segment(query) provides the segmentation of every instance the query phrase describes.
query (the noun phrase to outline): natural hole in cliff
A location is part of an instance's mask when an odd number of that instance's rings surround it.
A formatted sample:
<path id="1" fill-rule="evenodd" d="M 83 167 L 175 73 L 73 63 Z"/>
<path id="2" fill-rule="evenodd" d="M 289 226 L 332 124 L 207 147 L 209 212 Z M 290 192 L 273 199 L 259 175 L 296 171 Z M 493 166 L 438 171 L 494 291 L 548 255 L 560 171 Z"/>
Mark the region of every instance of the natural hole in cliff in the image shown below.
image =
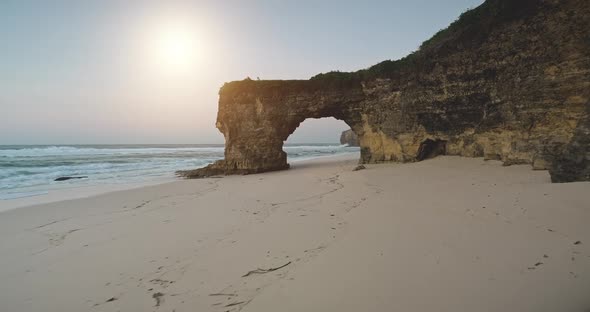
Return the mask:
<path id="1" fill-rule="evenodd" d="M 325 156 L 329 156 L 342 154 L 361 153 L 358 144 L 345 144 L 340 142 L 344 132 L 351 129 L 344 121 L 336 119 L 332 117 L 325 118 L 309 118 L 303 121 L 293 132 L 284 143 L 283 149 L 287 154 L 288 162 Z"/>
<path id="2" fill-rule="evenodd" d="M 427 159 L 433 158 L 439 155 L 446 155 L 446 141 L 437 139 L 435 140 L 427 139 L 421 143 L 418 150 L 416 157 L 417 160 L 420 161 Z"/>

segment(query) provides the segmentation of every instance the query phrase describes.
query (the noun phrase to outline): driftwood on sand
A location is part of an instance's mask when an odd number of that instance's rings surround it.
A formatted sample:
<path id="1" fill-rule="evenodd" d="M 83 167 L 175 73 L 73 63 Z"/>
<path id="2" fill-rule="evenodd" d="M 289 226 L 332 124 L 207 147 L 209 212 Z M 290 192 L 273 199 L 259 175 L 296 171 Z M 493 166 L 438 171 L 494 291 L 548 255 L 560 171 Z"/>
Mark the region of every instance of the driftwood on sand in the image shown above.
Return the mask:
<path id="1" fill-rule="evenodd" d="M 278 270 L 279 269 L 283 268 L 291 264 L 291 261 L 289 261 L 289 262 L 281 266 L 273 268 L 265 269 L 258 268 L 258 269 L 250 271 L 241 277 L 246 277 L 253 274 L 263 274 Z"/>

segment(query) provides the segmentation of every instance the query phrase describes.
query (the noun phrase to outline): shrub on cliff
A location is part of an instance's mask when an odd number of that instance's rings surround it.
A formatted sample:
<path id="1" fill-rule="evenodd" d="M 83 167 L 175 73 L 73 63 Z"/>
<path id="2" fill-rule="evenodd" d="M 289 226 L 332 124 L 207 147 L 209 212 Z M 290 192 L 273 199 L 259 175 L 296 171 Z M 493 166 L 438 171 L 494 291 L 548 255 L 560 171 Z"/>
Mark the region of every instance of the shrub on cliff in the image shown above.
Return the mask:
<path id="1" fill-rule="evenodd" d="M 370 80 L 378 78 L 391 78 L 403 71 L 415 69 L 421 66 L 428 66 L 430 58 L 443 54 L 454 49 L 458 46 L 468 47 L 479 44 L 481 40 L 485 39 L 498 24 L 513 20 L 525 18 L 528 13 L 533 12 L 533 8 L 542 4 L 541 0 L 488 0 L 478 7 L 465 11 L 452 23 L 446 28 L 439 31 L 429 39 L 423 42 L 418 50 L 398 60 L 387 60 L 365 69 L 354 72 L 345 72 L 335 71 L 319 74 L 310 79 L 326 85 L 335 86 L 341 86 L 365 80 Z"/>

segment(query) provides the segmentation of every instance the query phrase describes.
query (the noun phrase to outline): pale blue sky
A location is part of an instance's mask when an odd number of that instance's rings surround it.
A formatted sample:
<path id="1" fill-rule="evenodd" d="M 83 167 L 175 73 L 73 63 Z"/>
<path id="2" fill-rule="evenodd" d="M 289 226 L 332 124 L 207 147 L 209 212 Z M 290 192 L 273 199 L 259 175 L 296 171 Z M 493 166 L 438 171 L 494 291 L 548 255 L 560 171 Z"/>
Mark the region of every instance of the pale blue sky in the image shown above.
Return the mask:
<path id="1" fill-rule="evenodd" d="M 386 59 L 397 59 L 416 49 L 420 43 L 451 22 L 463 11 L 481 4 L 482 0 L 343 1 L 174 1 L 56 0 L 52 1 L 2 0 L 0 4 L 0 144 L 149 143 L 223 143 L 223 137 L 214 126 L 217 108 L 217 92 L 223 82 L 251 77 L 265 79 L 306 79 L 318 73 L 333 70 L 351 71 L 361 69 Z M 196 40 L 198 47 L 189 73 L 177 74 L 150 67 L 151 42 L 162 21 L 179 21 Z M 291 137 L 293 142 L 335 142 L 344 126 L 340 123 L 322 120 L 306 124 Z"/>

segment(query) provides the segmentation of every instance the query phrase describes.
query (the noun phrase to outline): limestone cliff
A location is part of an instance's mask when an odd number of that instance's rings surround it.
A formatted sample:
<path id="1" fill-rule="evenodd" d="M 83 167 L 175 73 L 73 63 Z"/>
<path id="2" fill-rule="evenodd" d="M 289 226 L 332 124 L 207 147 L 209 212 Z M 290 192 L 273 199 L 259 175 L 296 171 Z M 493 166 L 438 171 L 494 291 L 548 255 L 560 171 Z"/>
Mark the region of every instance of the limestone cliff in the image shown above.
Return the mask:
<path id="1" fill-rule="evenodd" d="M 244 174 L 289 168 L 281 145 L 305 118 L 333 117 L 345 121 L 358 136 L 361 148 L 360 163 L 375 163 L 391 161 L 407 162 L 420 160 L 440 154 L 457 155 L 501 160 L 505 164 L 532 164 L 533 169 L 549 169 L 555 182 L 590 179 L 589 113 L 590 85 L 590 0 L 489 0 L 480 6 L 463 14 L 457 21 L 425 42 L 418 51 L 400 60 L 383 62 L 367 69 L 351 73 L 334 72 L 315 76 L 309 80 L 271 81 L 256 81 L 248 80 L 226 83 L 220 91 L 217 127 L 226 138 L 225 159 L 202 169 L 180 173 L 188 177 L 199 177 L 217 174 Z"/>
<path id="2" fill-rule="evenodd" d="M 340 142 L 342 144 L 346 144 L 349 146 L 359 146 L 359 142 L 358 137 L 351 128 L 348 130 L 344 131 L 341 133 Z"/>

